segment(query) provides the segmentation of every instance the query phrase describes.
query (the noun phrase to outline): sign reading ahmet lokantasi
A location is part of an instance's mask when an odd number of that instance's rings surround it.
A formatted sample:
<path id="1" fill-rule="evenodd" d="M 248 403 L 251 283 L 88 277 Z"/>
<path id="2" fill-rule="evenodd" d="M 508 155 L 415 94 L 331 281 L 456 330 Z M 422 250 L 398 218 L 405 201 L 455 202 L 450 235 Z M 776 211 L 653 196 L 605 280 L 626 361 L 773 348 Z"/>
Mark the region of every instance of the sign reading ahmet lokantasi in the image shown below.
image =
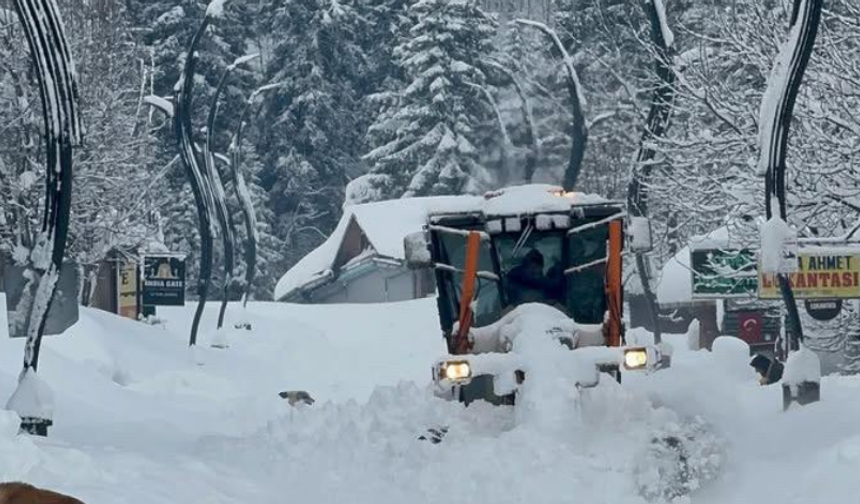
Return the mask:
<path id="1" fill-rule="evenodd" d="M 798 264 L 797 271 L 787 275 L 796 299 L 845 299 L 860 298 L 860 251 L 830 251 L 823 249 L 815 250 L 801 251 L 797 258 Z M 775 275 L 767 274 L 759 272 L 759 299 L 777 299 L 781 296 L 778 283 Z"/>
<path id="2" fill-rule="evenodd" d="M 173 255 L 161 255 L 149 254 L 144 256 L 143 267 L 142 298 L 142 304 L 149 306 L 183 306 L 185 302 L 185 256 Z"/>

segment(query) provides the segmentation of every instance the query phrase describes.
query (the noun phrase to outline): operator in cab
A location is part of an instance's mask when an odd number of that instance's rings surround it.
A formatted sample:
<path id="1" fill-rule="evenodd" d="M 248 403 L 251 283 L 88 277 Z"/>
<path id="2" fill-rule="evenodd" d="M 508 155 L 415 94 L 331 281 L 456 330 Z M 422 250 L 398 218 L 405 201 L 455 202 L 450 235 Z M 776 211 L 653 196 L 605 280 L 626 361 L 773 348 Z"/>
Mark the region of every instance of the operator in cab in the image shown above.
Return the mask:
<path id="1" fill-rule="evenodd" d="M 544 255 L 535 247 L 527 253 L 519 264 L 511 270 L 508 276 L 508 286 L 507 293 L 510 303 L 515 306 L 527 303 L 538 302 L 549 304 L 556 304 L 560 300 L 563 286 L 563 279 L 560 262 L 556 262 L 544 275 L 545 263 Z"/>

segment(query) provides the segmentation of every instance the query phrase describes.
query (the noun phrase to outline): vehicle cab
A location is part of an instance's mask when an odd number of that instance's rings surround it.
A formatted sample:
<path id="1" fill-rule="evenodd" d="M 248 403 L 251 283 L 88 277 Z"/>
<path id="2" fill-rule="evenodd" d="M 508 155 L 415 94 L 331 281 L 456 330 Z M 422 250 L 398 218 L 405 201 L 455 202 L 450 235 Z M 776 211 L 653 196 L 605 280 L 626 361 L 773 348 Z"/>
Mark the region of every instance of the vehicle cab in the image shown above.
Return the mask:
<path id="1" fill-rule="evenodd" d="M 527 303 L 543 303 L 556 308 L 579 325 L 594 325 L 600 337 L 596 344 L 617 347 L 623 344 L 622 309 L 622 257 L 625 240 L 625 204 L 593 195 L 565 192 L 559 187 L 547 185 L 526 185 L 491 192 L 454 211 L 438 211 L 429 215 L 423 233 L 407 237 L 405 244 L 407 261 L 412 268 L 433 266 L 437 288 L 438 313 L 442 330 L 451 355 L 468 353 L 454 343 L 464 307 L 463 296 L 469 296 L 465 304 L 471 308 L 470 327 L 477 328 L 489 326 L 520 305 Z M 467 259 L 470 238 L 480 239 L 473 289 L 463 285 L 469 267 Z"/>

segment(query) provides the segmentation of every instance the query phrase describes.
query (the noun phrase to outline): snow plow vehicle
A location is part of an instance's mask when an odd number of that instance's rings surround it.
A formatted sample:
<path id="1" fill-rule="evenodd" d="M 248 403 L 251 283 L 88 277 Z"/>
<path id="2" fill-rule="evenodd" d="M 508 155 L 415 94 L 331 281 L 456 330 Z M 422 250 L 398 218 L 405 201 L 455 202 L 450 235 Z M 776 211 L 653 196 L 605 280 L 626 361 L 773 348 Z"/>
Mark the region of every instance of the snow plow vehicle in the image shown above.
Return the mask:
<path id="1" fill-rule="evenodd" d="M 578 387 L 595 387 L 604 373 L 619 381 L 624 371 L 651 371 L 667 364 L 668 358 L 658 345 L 625 345 L 623 316 L 622 257 L 626 249 L 650 249 L 650 229 L 646 221 L 628 227 L 624 203 L 585 194 L 564 192 L 560 187 L 538 184 L 512 187 L 488 193 L 456 211 L 438 211 L 429 215 L 423 231 L 406 237 L 404 245 L 407 264 L 413 268 L 434 268 L 439 318 L 449 353 L 432 366 L 435 395 L 467 403 L 480 399 L 495 404 L 514 405 L 530 373 L 540 372 L 539 347 L 553 352 L 567 348 L 572 363 L 563 370 L 578 373 L 573 379 Z"/>
<path id="2" fill-rule="evenodd" d="M 623 254 L 651 250 L 650 224 L 644 218 L 628 218 L 625 203 L 585 194 L 566 192 L 555 186 L 537 184 L 511 187 L 478 197 L 464 196 L 462 206 L 429 212 L 423 231 L 405 237 L 404 253 L 409 268 L 432 268 L 435 277 L 438 313 L 448 352 L 432 365 L 433 389 L 437 397 L 467 404 L 477 401 L 516 407 L 525 421 L 538 422 L 550 429 L 569 429 L 566 412 L 581 390 L 597 387 L 603 380 L 621 382 L 624 373 L 648 373 L 670 366 L 672 347 L 651 341 L 627 341 L 623 319 Z M 648 500 L 673 498 L 690 493 L 705 479 L 700 468 L 689 460 L 695 454 L 715 452 L 713 438 L 698 421 L 689 420 L 675 432 L 657 432 L 642 445 L 643 455 L 637 462 L 637 489 Z M 419 439 L 438 444 L 449 434 L 448 425 L 428 429 Z"/>

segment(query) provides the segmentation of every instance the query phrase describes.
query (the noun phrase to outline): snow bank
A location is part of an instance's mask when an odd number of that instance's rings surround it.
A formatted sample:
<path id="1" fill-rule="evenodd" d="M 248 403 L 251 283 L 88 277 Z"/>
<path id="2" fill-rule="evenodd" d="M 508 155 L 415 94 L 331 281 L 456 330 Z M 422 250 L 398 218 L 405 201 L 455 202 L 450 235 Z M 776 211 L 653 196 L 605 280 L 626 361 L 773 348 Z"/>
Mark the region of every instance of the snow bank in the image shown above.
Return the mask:
<path id="1" fill-rule="evenodd" d="M 216 330 L 209 339 L 209 345 L 214 348 L 225 349 L 229 347 L 230 334 L 230 330 L 226 325 L 220 329 Z"/>
<path id="2" fill-rule="evenodd" d="M 17 436 L 20 424 L 20 418 L 13 412 L 0 409 L 0 460 L 0 482 L 20 480 L 41 463 L 41 452 L 28 436 Z"/>
<path id="3" fill-rule="evenodd" d="M 649 410 L 643 403 L 609 383 L 591 396 L 580 412 L 581 423 L 569 423 L 564 429 L 548 431 L 518 422 L 511 408 L 494 408 L 477 402 L 467 408 L 428 397 L 428 391 L 404 383 L 394 388 L 379 388 L 366 403 L 329 404 L 295 412 L 272 424 L 254 440 L 222 447 L 220 453 L 229 453 L 248 464 L 262 456 L 252 447 L 267 447 L 263 457 L 270 462 L 263 469 L 274 487 L 288 488 L 292 499 L 304 502 L 408 503 L 421 504 L 437 503 L 441 494 L 447 502 L 509 504 L 527 502 L 557 503 L 569 501 L 571 494 L 588 503 L 642 504 L 629 471 L 639 453 L 663 423 L 680 420 L 669 412 Z M 440 446 L 416 440 L 427 427 L 449 426 L 448 434 Z M 558 405 L 576 407 L 564 397 L 558 397 Z"/>
<path id="4" fill-rule="evenodd" d="M 6 409 L 16 412 L 22 418 L 37 418 L 49 420 L 53 418 L 53 394 L 50 388 L 38 375 L 31 367 L 24 374 L 20 380 L 16 389 L 6 405 Z"/>
<path id="5" fill-rule="evenodd" d="M 751 502 L 852 502 L 860 491 L 860 438 L 858 432 L 860 377 L 821 377 L 823 399 L 813 407 L 783 411 L 780 387 L 760 387 L 742 341 L 718 338 L 713 351 L 676 351 L 670 368 L 651 374 L 625 373 L 622 385 L 605 379 L 595 388 L 574 392 L 565 381 L 576 362 L 551 361 L 524 411 L 473 403 L 468 408 L 432 397 L 429 367 L 445 350 L 432 299 L 380 305 L 295 305 L 280 303 L 229 304 L 227 320 L 248 319 L 254 328 L 232 338 L 229 352 L 206 348 L 206 364 L 198 367 L 187 359 L 187 333 L 195 306 L 158 309 L 167 324 L 158 328 L 84 308 L 79 322 L 64 335 L 44 339 L 39 373 L 55 392 L 55 424 L 47 441 L 18 435 L 18 416 L 0 409 L 0 480 L 23 480 L 72 494 L 87 502 L 137 504 L 278 502 L 282 501 L 371 504 L 431 504 L 443 499 L 453 504 L 501 504 L 582 502 L 592 504 L 643 504 L 640 490 L 659 497 L 686 484 L 692 504 L 747 504 Z M 5 400 L 14 390 L 24 342 L 8 339 L 0 322 L 0 394 Z M 691 478 L 679 484 L 659 475 L 673 461 L 672 452 L 650 442 L 669 436 L 686 439 Z M 292 408 L 276 394 L 291 389 L 307 390 L 318 400 L 313 406 Z M 427 427 L 449 426 L 445 440 L 439 446 L 417 440 Z M 210 302 L 204 313 L 201 334 L 214 333 L 218 306 Z M 111 370 L 122 370 L 130 376 L 127 385 L 114 382 Z M 537 346 L 522 350 L 553 360 L 552 356 Z"/>
<path id="6" fill-rule="evenodd" d="M 748 344 L 739 338 L 732 336 L 721 336 L 715 339 L 712 348 L 712 352 L 715 359 L 727 378 L 744 382 L 756 381 L 756 374 L 753 368 L 749 365 L 750 359 L 750 348 Z"/>
<path id="7" fill-rule="evenodd" d="M 661 343 L 658 345 L 661 355 L 670 357 L 674 355 L 676 347 L 680 351 L 697 350 L 697 348 L 689 348 L 688 342 L 689 336 L 688 334 L 661 333 Z M 654 335 L 655 334 L 642 327 L 628 329 L 625 335 L 626 346 L 654 346 Z"/>

